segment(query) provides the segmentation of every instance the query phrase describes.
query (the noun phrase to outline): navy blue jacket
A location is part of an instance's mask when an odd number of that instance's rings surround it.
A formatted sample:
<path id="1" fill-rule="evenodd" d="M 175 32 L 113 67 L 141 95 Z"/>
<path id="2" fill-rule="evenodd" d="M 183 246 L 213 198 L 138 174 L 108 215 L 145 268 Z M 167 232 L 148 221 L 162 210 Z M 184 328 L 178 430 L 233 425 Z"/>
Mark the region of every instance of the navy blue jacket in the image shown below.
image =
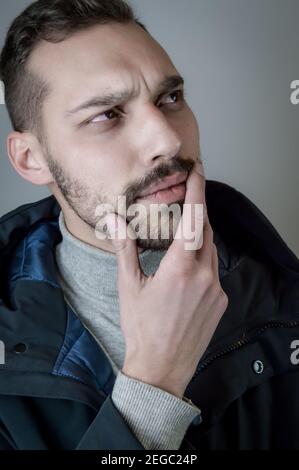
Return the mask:
<path id="1" fill-rule="evenodd" d="M 202 411 L 202 424 L 190 424 L 180 450 L 299 448 L 299 361 L 291 360 L 294 344 L 299 338 L 299 261 L 261 211 L 240 192 L 222 183 L 207 180 L 206 197 L 210 222 L 218 238 L 217 246 L 221 273 L 221 284 L 229 299 L 229 304 L 204 355 L 201 359 L 185 393 Z M 115 376 L 107 359 L 100 347 L 66 303 L 57 276 L 57 267 L 54 254 L 55 245 L 61 241 L 58 219 L 60 208 L 54 197 L 50 196 L 38 202 L 21 206 L 0 219 L 0 339 L 5 347 L 5 363 L 0 365 L 0 449 L 110 449 L 144 449 L 113 404 L 111 397 Z"/>

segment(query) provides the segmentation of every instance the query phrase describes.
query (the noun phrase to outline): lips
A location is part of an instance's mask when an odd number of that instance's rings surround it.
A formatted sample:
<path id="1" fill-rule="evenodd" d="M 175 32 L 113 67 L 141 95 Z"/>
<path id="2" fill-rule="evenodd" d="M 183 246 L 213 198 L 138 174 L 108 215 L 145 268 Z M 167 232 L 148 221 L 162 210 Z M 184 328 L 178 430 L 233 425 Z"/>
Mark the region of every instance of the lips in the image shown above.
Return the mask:
<path id="1" fill-rule="evenodd" d="M 175 186 L 186 181 L 188 176 L 188 175 L 187 171 L 186 173 L 176 173 L 172 175 L 167 177 L 161 182 L 157 184 L 151 185 L 148 189 L 144 191 L 139 194 L 139 197 L 143 197 L 148 196 L 164 189 L 169 188 L 173 186 Z"/>

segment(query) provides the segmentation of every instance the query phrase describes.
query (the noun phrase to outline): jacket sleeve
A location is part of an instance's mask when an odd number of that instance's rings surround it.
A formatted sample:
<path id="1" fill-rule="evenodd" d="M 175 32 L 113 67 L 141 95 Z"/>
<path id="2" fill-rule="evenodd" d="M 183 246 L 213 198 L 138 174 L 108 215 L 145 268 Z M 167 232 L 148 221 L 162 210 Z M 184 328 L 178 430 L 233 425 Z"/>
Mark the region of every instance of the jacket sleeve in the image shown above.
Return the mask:
<path id="1" fill-rule="evenodd" d="M 136 438 L 123 418 L 114 405 L 110 396 L 108 396 L 99 411 L 94 420 L 80 441 L 75 450 L 146 450 Z"/>
<path id="2" fill-rule="evenodd" d="M 43 397 L 9 396 L 0 394 L 0 450 L 113 450 L 145 450 L 131 431 L 113 404 L 109 395 L 98 410 L 77 401 L 60 399 L 51 399 Z"/>
<path id="3" fill-rule="evenodd" d="M 77 449 L 154 450 L 152 449 L 175 450 L 179 449 L 185 434 L 193 419 L 201 417 L 201 410 L 194 405 L 186 402 L 165 391 L 127 376 L 119 370 L 115 383 L 112 396 L 107 398 L 95 419 L 81 440 Z"/>

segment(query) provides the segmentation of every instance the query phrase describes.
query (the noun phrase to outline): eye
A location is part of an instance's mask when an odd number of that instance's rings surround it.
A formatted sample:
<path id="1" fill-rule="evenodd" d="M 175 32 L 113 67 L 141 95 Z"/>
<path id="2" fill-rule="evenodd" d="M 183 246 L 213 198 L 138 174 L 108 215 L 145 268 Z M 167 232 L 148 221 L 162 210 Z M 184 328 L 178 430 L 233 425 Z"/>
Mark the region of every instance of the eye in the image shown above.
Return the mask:
<path id="1" fill-rule="evenodd" d="M 120 119 L 123 117 L 123 113 L 122 113 L 118 110 L 116 108 L 112 108 L 112 109 L 106 111 L 102 113 L 97 115 L 93 118 L 87 121 L 86 124 L 96 124 L 102 122 L 106 122 L 113 121 L 116 119 Z M 184 95 L 184 91 L 182 90 L 177 90 L 167 95 L 167 98 L 172 96 L 176 96 L 176 101 L 173 103 L 174 102 L 166 103 L 161 103 L 163 104 L 176 104 L 181 101 L 183 100 Z M 109 119 L 105 119 L 105 117 L 107 118 Z"/>
<path id="2" fill-rule="evenodd" d="M 183 99 L 184 95 L 184 94 L 183 90 L 177 90 L 167 95 L 167 98 L 174 96 L 176 97 L 176 99 L 175 103 L 169 102 L 171 103 L 163 103 L 166 104 L 175 104 L 179 102 Z"/>
<path id="3" fill-rule="evenodd" d="M 103 113 L 97 115 L 93 118 L 91 120 L 87 121 L 87 124 L 93 124 L 99 122 L 107 122 L 111 121 L 115 119 L 115 117 L 121 118 L 122 114 L 114 108 L 113 108 L 109 110 L 108 110 Z M 102 119 L 106 117 L 109 119 Z"/>

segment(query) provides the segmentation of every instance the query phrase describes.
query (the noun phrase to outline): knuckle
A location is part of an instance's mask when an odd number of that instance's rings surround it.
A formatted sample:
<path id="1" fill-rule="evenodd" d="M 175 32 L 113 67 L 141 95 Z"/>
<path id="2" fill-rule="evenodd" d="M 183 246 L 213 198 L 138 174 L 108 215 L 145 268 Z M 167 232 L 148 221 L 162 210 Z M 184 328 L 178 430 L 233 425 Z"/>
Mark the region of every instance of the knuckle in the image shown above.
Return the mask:
<path id="1" fill-rule="evenodd" d="M 221 289 L 220 296 L 220 300 L 221 304 L 225 309 L 225 311 L 228 305 L 229 301 L 228 297 L 225 292 Z"/>
<path id="2" fill-rule="evenodd" d="M 214 283 L 209 289 L 211 301 L 218 305 L 220 309 L 222 309 L 224 304 L 221 286 L 220 285 L 219 283 Z"/>
<path id="3" fill-rule="evenodd" d="M 124 240 L 115 240 L 114 245 L 115 252 L 118 253 L 125 251 L 127 247 L 126 241 Z"/>
<path id="4" fill-rule="evenodd" d="M 218 282 L 213 285 L 213 294 L 216 299 L 221 299 L 222 297 L 222 290 L 220 284 Z"/>
<path id="5" fill-rule="evenodd" d="M 182 287 L 184 289 L 190 282 L 192 278 L 192 275 L 190 271 L 184 270 L 179 273 L 176 279 L 176 284 L 178 287 Z"/>
<path id="6" fill-rule="evenodd" d="M 209 287 L 212 283 L 213 285 L 214 279 L 213 270 L 208 268 L 204 268 L 206 269 L 202 269 L 200 273 L 200 280 L 201 284 L 207 287 Z"/>
<path id="7" fill-rule="evenodd" d="M 226 294 L 224 292 L 221 287 L 219 288 L 218 286 L 218 293 L 216 297 L 215 303 L 216 309 L 216 313 L 218 320 L 220 320 L 225 312 L 228 306 L 228 298 Z"/>
<path id="8" fill-rule="evenodd" d="M 227 295 L 221 286 L 220 284 L 220 292 L 221 296 L 223 299 L 227 299 L 228 301 L 228 297 Z"/>
<path id="9" fill-rule="evenodd" d="M 196 265 L 190 262 L 190 263 L 183 264 L 176 268 L 173 272 L 177 280 L 181 281 L 183 283 L 187 281 L 190 281 L 191 277 L 193 279 L 196 272 Z"/>

